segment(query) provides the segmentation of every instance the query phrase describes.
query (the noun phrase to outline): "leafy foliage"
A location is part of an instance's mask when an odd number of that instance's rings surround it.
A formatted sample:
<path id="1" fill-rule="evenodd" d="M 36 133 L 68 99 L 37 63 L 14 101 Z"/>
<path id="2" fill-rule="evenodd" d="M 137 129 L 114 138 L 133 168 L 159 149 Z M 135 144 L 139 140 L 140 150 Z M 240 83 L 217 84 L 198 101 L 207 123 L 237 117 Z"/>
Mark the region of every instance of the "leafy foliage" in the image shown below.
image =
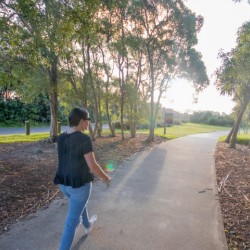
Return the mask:
<path id="1" fill-rule="evenodd" d="M 236 102 L 236 117 L 234 126 L 230 132 L 228 136 L 226 141 L 230 143 L 230 148 L 235 148 L 237 135 L 242 118 L 243 118 L 248 106 L 250 105 L 250 73 L 249 75 L 250 67 L 250 22 L 245 22 L 242 26 L 238 31 L 237 46 L 228 53 L 221 52 L 219 55 L 222 60 L 222 65 L 216 72 L 217 77 L 216 81 L 217 87 L 221 92 L 221 94 L 226 94 L 231 95 Z"/>
<path id="2" fill-rule="evenodd" d="M 211 125 L 224 126 L 232 126 L 234 122 L 233 118 L 231 116 L 224 114 L 220 115 L 220 113 L 211 111 L 203 111 L 199 112 L 194 112 L 190 117 L 190 122 L 195 123 L 199 123 Z"/>
<path id="3" fill-rule="evenodd" d="M 66 105 L 67 111 L 73 106 L 83 106 L 88 108 L 92 113 L 97 127 L 93 131 L 100 130 L 102 119 L 107 119 L 112 131 L 112 120 L 117 119 L 127 119 L 133 129 L 130 136 L 135 136 L 136 127 L 141 120 L 148 120 L 153 132 L 162 93 L 166 91 L 169 81 L 176 77 L 184 77 L 192 80 L 196 89 L 200 90 L 209 85 L 205 67 L 200 54 L 193 48 L 197 41 L 197 34 L 203 25 L 203 18 L 192 13 L 185 5 L 183 1 L 137 1 L 133 0 L 119 1 L 83 1 L 69 0 L 65 1 L 23 0 L 5 0 L 0 3 L 1 12 L 0 17 L 1 36 L 0 41 L 0 53 L 3 63 L 0 67 L 0 83 L 2 87 L 11 89 L 26 101 L 30 102 L 37 93 L 45 93 L 50 97 L 51 117 L 53 132 L 56 136 L 57 100 Z M 111 113 L 114 105 L 118 111 L 119 116 Z M 145 112 L 144 108 L 150 102 L 150 109 Z"/>
<path id="4" fill-rule="evenodd" d="M 39 123 L 50 123 L 50 106 L 48 97 L 42 95 L 38 95 L 33 101 L 29 103 L 24 103 L 21 99 L 17 97 L 11 98 L 6 99 L 0 98 L 0 107 L 1 111 L 0 116 L 0 121 L 4 124 L 8 125 L 15 124 L 23 124 L 27 120 L 33 121 Z M 64 122 L 67 119 L 63 113 L 63 109 L 61 106 L 58 111 L 59 115 L 59 119 Z"/>

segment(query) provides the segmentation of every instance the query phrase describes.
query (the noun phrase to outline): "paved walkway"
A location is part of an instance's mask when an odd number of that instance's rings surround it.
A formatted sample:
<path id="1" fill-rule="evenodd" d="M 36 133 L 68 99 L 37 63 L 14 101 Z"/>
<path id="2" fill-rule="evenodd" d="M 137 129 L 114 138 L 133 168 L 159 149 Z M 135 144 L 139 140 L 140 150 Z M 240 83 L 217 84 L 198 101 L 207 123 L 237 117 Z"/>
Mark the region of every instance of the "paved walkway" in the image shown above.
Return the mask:
<path id="1" fill-rule="evenodd" d="M 13 127 L 0 127 L 0 135 L 4 135 L 19 134 L 25 134 L 25 127 L 21 127 L 17 128 Z M 50 132 L 50 127 L 32 127 L 31 125 L 30 132 L 31 134 L 35 133 L 39 133 Z M 69 127 L 65 125 L 62 125 L 61 128 L 61 132 L 62 132 L 66 131 Z M 107 124 L 103 124 L 102 127 L 103 129 L 108 128 L 108 126 Z M 94 124 L 91 125 L 94 126 Z"/>
<path id="2" fill-rule="evenodd" d="M 0 135 L 4 135 L 19 134 L 25 134 L 25 127 L 21 127 L 17 128 L 13 127 L 14 128 L 9 127 L 3 128 L 5 127 L 0 127 Z M 31 126 L 30 131 L 31 134 L 35 133 L 39 133 L 50 132 L 50 127 L 32 127 Z M 68 126 L 61 126 L 61 130 L 62 132 L 67 130 Z"/>
<path id="3" fill-rule="evenodd" d="M 163 143 L 147 151 L 138 153 L 123 163 L 117 170 L 112 173 L 112 184 L 108 190 L 100 181 L 94 184 L 91 198 L 89 202 L 89 215 L 98 214 L 98 220 L 89 236 L 82 236 L 83 230 L 78 230 L 74 243 L 73 250 L 183 250 L 223 250 L 227 248 L 215 182 L 214 155 L 217 139 L 223 132 L 204 134 L 192 135 Z M 67 202 L 63 198 L 53 202 L 49 208 L 30 216 L 28 220 L 14 225 L 10 232 L 0 236 L 0 250 L 57 250 L 67 210 Z"/>

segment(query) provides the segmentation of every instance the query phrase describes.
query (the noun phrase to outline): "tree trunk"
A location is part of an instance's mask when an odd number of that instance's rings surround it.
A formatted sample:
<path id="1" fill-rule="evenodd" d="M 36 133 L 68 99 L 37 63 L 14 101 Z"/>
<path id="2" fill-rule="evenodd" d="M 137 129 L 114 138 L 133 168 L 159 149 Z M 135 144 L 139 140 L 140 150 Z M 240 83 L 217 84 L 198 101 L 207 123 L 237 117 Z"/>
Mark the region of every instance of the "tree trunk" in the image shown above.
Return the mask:
<path id="1" fill-rule="evenodd" d="M 106 96 L 105 105 L 106 113 L 108 122 L 109 128 L 111 132 L 111 136 L 113 137 L 117 136 L 115 134 L 115 129 L 113 125 L 112 124 L 111 119 L 109 113 L 109 102 L 107 97 Z M 107 94 L 107 89 L 106 92 Z"/>
<path id="2" fill-rule="evenodd" d="M 93 131 L 92 125 L 90 122 L 89 127 L 89 133 L 91 136 L 92 141 L 95 141 L 95 139 Z"/>
<path id="3" fill-rule="evenodd" d="M 146 138 L 146 142 L 149 143 L 153 141 L 154 141 L 154 128 L 149 127 L 151 128 L 150 129 L 148 137 Z"/>
<path id="4" fill-rule="evenodd" d="M 150 67 L 150 79 L 151 85 L 150 83 L 151 88 L 151 92 L 150 115 L 150 129 L 149 134 L 146 140 L 148 143 L 153 141 L 154 139 L 154 126 L 155 128 L 154 119 L 154 90 L 155 86 L 154 71 L 153 61 L 151 53 L 149 46 L 148 45 L 147 50 Z"/>
<path id="5" fill-rule="evenodd" d="M 136 137 L 136 133 L 137 119 L 137 105 L 135 102 L 134 107 L 135 108 L 131 107 L 132 111 L 131 109 L 131 115 L 130 130 L 130 134 L 131 138 L 135 138 Z"/>
<path id="6" fill-rule="evenodd" d="M 94 103 L 95 107 L 94 106 L 94 111 L 95 127 L 93 133 L 91 135 L 93 139 L 98 129 L 98 118 L 99 116 L 98 103 L 96 95 L 94 83 L 92 75 L 92 71 L 90 61 L 90 46 L 88 43 L 87 48 L 87 60 L 88 76 L 92 91 L 94 99 Z"/>
<path id="7" fill-rule="evenodd" d="M 122 75 L 122 81 L 121 79 L 122 83 L 121 99 L 121 130 L 122 140 L 123 140 L 125 139 L 124 134 L 124 120 L 123 122 L 124 114 L 124 98 L 123 87 L 124 83 L 123 81 L 123 77 Z M 123 71 L 122 74 L 123 76 Z"/>
<path id="8" fill-rule="evenodd" d="M 136 100 L 131 106 L 131 109 L 132 119 L 130 127 L 131 138 L 135 138 L 136 136 L 137 127 L 138 121 L 138 104 Z M 141 79 L 142 71 L 142 53 L 139 53 L 138 60 L 138 64 L 136 77 L 135 88 L 137 92 L 140 88 Z"/>
<path id="9" fill-rule="evenodd" d="M 107 117 L 109 127 L 111 134 L 112 137 L 115 137 L 115 129 L 112 123 L 109 111 L 109 89 L 110 77 L 108 67 L 104 67 L 104 69 L 107 79 L 105 86 L 105 94 L 106 92 L 105 99 L 105 109 Z M 105 65 L 105 56 L 104 52 L 102 48 L 102 46 L 100 46 L 100 48 L 102 55 L 103 64 Z"/>
<path id="10" fill-rule="evenodd" d="M 236 148 L 236 144 L 237 136 L 240 124 L 245 111 L 249 102 L 249 98 L 248 100 L 245 100 L 242 105 L 238 116 L 235 124 L 235 128 L 234 128 L 230 144 L 230 148 L 236 149 L 234 148 Z"/>
<path id="11" fill-rule="evenodd" d="M 87 71 L 87 62 L 86 62 L 87 60 L 85 54 L 85 42 L 86 41 L 82 40 L 82 46 L 81 44 L 82 48 L 81 47 L 82 51 L 82 57 L 83 65 L 83 69 L 82 69 L 84 74 L 82 78 L 81 79 L 81 85 L 83 96 L 83 98 L 82 103 L 83 107 L 87 108 L 88 104 L 87 97 L 87 74 L 88 76 Z"/>
<path id="12" fill-rule="evenodd" d="M 125 59 L 123 54 L 122 56 L 122 61 L 120 61 L 120 55 L 119 58 L 119 77 L 121 93 L 121 130 L 122 140 L 124 140 L 125 139 L 124 134 L 124 120 L 123 122 L 124 114 L 124 83 L 125 85 L 124 71 L 123 67 Z M 124 24 L 125 14 L 123 10 L 122 9 L 121 16 L 121 35 L 122 49 L 124 53 L 125 51 L 125 47 L 124 40 L 125 36 L 124 29 Z"/>
<path id="13" fill-rule="evenodd" d="M 125 139 L 124 134 L 124 120 L 123 122 L 124 114 L 124 73 L 122 67 L 122 66 L 124 59 L 123 59 L 121 63 L 121 59 L 119 56 L 118 60 L 119 70 L 119 85 L 121 93 L 120 104 L 121 118 L 120 116 L 121 128 L 121 132 L 122 140 L 124 140 Z"/>
<path id="14" fill-rule="evenodd" d="M 133 121 L 132 124 L 130 126 L 130 136 L 131 138 L 135 138 L 136 136 L 136 127 Z"/>
<path id="15" fill-rule="evenodd" d="M 57 69 L 57 58 L 56 55 L 51 66 L 48 71 L 49 71 L 49 76 L 51 88 L 50 99 L 51 121 L 50 124 L 50 137 L 53 142 L 55 141 L 58 134 L 57 121 L 58 123 L 58 94 Z"/>
<path id="16" fill-rule="evenodd" d="M 236 122 L 235 122 L 227 137 L 225 141 L 227 143 L 229 143 L 234 130 Z"/>
<path id="17" fill-rule="evenodd" d="M 98 121 L 97 126 L 98 124 L 97 129 L 97 136 L 100 137 L 102 136 L 102 120 L 98 118 Z M 100 97 L 98 97 L 98 110 L 101 110 Z"/>

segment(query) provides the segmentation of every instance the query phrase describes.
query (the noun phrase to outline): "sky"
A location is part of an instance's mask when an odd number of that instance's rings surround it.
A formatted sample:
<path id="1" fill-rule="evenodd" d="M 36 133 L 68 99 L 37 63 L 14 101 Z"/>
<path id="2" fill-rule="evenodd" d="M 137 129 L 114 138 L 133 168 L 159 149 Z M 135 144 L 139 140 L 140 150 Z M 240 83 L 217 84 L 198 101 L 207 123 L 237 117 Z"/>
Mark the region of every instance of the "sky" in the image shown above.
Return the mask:
<path id="1" fill-rule="evenodd" d="M 237 30 L 241 27 L 243 23 L 250 20 L 250 5 L 244 0 L 240 3 L 236 3 L 232 0 L 184 0 L 185 4 L 195 13 L 204 17 L 204 23 L 202 28 L 198 35 L 198 43 L 195 47 L 197 51 L 201 52 L 203 61 L 204 61 L 210 81 L 210 86 L 208 87 L 198 95 L 198 102 L 194 103 L 195 90 L 192 86 L 192 83 L 182 79 L 177 79 L 172 82 L 170 87 L 161 102 L 164 107 L 174 109 L 175 111 L 182 112 L 203 111 L 207 110 L 230 114 L 234 105 L 234 103 L 229 96 L 221 96 L 219 92 L 214 85 L 214 78 L 213 74 L 220 65 L 220 59 L 218 59 L 218 53 L 222 48 L 226 53 L 236 46 Z"/>

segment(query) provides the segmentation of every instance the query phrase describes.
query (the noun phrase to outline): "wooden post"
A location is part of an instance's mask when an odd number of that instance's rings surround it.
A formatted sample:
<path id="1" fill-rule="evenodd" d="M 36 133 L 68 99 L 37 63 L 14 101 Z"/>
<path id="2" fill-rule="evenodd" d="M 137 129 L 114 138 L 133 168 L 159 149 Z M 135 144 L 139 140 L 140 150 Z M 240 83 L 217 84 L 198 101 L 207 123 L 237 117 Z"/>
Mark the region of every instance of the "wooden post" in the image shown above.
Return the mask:
<path id="1" fill-rule="evenodd" d="M 25 133 L 26 135 L 30 135 L 30 122 L 29 121 L 25 121 Z"/>
<path id="2" fill-rule="evenodd" d="M 61 134 L 61 122 L 57 122 L 57 125 L 58 135 Z"/>

